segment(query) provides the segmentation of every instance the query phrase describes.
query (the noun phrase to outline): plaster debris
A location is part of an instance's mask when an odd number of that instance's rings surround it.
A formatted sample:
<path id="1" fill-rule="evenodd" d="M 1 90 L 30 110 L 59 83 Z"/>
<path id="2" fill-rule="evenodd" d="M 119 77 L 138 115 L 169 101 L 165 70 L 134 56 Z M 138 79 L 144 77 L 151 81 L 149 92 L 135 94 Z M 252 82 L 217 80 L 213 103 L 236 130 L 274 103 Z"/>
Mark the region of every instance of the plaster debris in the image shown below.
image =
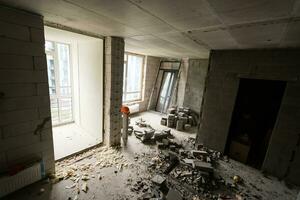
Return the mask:
<path id="1" fill-rule="evenodd" d="M 71 185 L 64 187 L 67 189 L 71 189 L 77 186 L 76 185 L 75 183 Z"/>
<path id="2" fill-rule="evenodd" d="M 88 189 L 87 183 L 85 181 L 82 185 L 82 188 L 81 188 L 83 192 L 85 192 L 86 193 Z"/>

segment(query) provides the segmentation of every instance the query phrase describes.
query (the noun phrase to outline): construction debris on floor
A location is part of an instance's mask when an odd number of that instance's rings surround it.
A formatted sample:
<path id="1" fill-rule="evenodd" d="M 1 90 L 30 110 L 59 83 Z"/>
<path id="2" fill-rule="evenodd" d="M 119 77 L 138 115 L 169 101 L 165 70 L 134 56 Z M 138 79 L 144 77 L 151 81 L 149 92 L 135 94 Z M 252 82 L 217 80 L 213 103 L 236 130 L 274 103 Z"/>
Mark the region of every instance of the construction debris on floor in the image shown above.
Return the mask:
<path id="1" fill-rule="evenodd" d="M 157 124 L 153 124 L 157 129 L 162 128 L 162 130 L 155 130 L 148 122 L 154 123 L 155 121 L 143 116 L 143 119 L 136 117 L 133 125 L 128 128 L 132 134 L 128 139 L 127 147 L 96 147 L 87 151 L 56 163 L 56 174 L 51 175 L 50 179 L 46 181 L 48 185 L 43 182 L 36 185 L 31 191 L 24 190 L 8 199 L 30 199 L 34 200 L 43 199 L 66 199 L 70 200 L 91 199 L 126 200 L 132 199 L 147 200 L 236 200 L 248 199 L 246 200 L 272 199 L 276 200 L 295 199 L 299 190 L 276 179 L 238 162 L 230 159 L 218 152 L 199 144 L 195 145 L 195 140 L 190 133 L 180 132 L 159 126 L 160 115 L 157 119 Z M 185 134 L 185 137 L 181 137 L 177 134 Z"/>
<path id="2" fill-rule="evenodd" d="M 175 143 L 167 137 L 162 139 L 157 146 L 160 149 L 159 154 L 153 156 L 148 164 L 148 170 L 153 176 L 149 184 L 143 180 L 139 180 L 132 186 L 131 190 L 138 193 L 142 192 L 143 194 L 140 199 L 146 200 L 149 199 L 165 199 L 169 200 L 186 199 L 213 199 L 217 200 L 228 199 L 234 199 L 239 200 L 247 198 L 249 194 L 239 188 L 239 187 L 243 182 L 242 178 L 237 175 L 233 177 L 229 182 L 224 180 L 221 176 L 216 173 L 214 169 L 217 164 L 219 159 L 227 160 L 227 157 L 223 157 L 220 153 L 206 148 L 200 145 L 193 149 L 186 150 L 182 144 Z M 194 143 L 193 139 L 190 138 L 186 143 Z M 161 142 L 164 148 L 160 148 L 160 144 Z"/>
<path id="3" fill-rule="evenodd" d="M 56 164 L 56 174 L 50 175 L 50 179 L 52 183 L 56 183 L 63 180 L 71 180 L 72 184 L 65 186 L 65 190 L 73 190 L 76 195 L 72 198 L 70 197 L 69 199 L 77 199 L 81 191 L 85 193 L 89 192 L 89 186 L 88 182 L 92 179 L 96 179 L 100 181 L 104 176 L 104 175 L 100 173 L 100 169 L 111 167 L 115 167 L 116 170 L 113 172 L 117 173 L 127 167 L 132 166 L 131 162 L 127 160 L 118 148 L 98 147 L 74 157 L 66 159 Z M 84 163 L 78 164 L 79 161 L 88 158 L 93 158 L 96 162 Z"/>
<path id="4" fill-rule="evenodd" d="M 187 107 L 172 107 L 168 109 L 168 112 L 167 117 L 162 117 L 161 120 L 161 124 L 170 128 L 176 128 L 176 130 L 181 131 L 189 131 L 192 126 L 196 126 L 197 124 L 198 119 L 198 115 L 189 108 Z"/>
<path id="5" fill-rule="evenodd" d="M 56 166 L 56 175 L 52 175 L 52 182 L 55 183 L 62 181 L 68 183 L 64 185 L 66 191 L 71 195 L 68 199 L 83 199 L 86 194 L 92 193 L 92 199 L 97 199 L 94 194 L 95 192 L 95 183 L 101 185 L 107 185 L 104 179 L 108 180 L 113 173 L 117 177 L 124 173 L 127 181 L 123 187 L 127 187 L 133 196 L 124 195 L 114 198 L 107 198 L 111 199 L 168 200 L 220 200 L 229 199 L 233 200 L 252 199 L 265 199 L 264 196 L 258 195 L 263 192 L 256 184 L 257 180 L 261 186 L 263 183 L 261 179 L 256 179 L 249 183 L 246 176 L 241 176 L 237 173 L 231 176 L 224 168 L 220 169 L 224 164 L 234 172 L 237 166 L 231 165 L 231 161 L 219 152 L 211 150 L 201 145 L 195 145 L 195 139 L 188 138 L 180 142 L 173 138 L 170 131 L 164 131 L 167 136 L 157 139 L 157 143 L 156 147 L 152 145 L 146 145 L 152 147 L 151 151 L 144 151 L 128 155 L 120 148 L 116 148 L 98 147 L 74 157 L 58 162 Z M 112 174 L 106 174 L 101 171 L 112 167 Z M 279 194 L 272 194 L 267 190 L 264 192 L 273 197 Z M 128 175 L 128 171 L 132 171 L 132 175 Z M 162 149 L 159 145 L 159 142 L 163 144 Z M 111 185 L 108 187 L 115 187 Z M 113 188 L 110 189 L 114 192 Z M 143 127 L 148 128 L 148 126 Z"/>
<path id="6" fill-rule="evenodd" d="M 148 164 L 148 168 L 151 174 L 155 174 L 151 181 L 150 187 L 145 181 L 139 180 L 133 185 L 132 191 L 144 193 L 141 199 L 165 199 L 169 200 L 178 199 L 199 199 L 204 196 L 207 199 L 214 199 L 218 200 L 225 199 L 238 199 L 236 200 L 246 199 L 248 194 L 246 192 L 239 190 L 239 186 L 243 181 L 238 175 L 234 176 L 230 182 L 224 180 L 221 176 L 216 173 L 214 169 L 217 164 L 219 159 L 228 160 L 227 157 L 223 157 L 221 153 L 206 148 L 202 145 L 195 146 L 195 142 L 193 138 L 181 142 L 175 139 L 171 133 L 171 129 L 161 130 L 155 130 L 144 120 L 141 118 L 135 122 L 136 127 L 132 128 L 136 137 L 144 143 L 156 143 L 159 150 L 159 154 L 154 156 Z M 188 109 L 183 109 L 179 108 L 177 116 L 177 125 L 183 122 L 184 125 L 190 121 L 188 120 L 183 121 L 182 118 L 187 119 L 192 119 L 192 117 L 184 116 L 191 111 Z M 168 117 L 167 124 L 175 123 L 169 119 L 175 119 L 176 108 L 171 108 Z"/>

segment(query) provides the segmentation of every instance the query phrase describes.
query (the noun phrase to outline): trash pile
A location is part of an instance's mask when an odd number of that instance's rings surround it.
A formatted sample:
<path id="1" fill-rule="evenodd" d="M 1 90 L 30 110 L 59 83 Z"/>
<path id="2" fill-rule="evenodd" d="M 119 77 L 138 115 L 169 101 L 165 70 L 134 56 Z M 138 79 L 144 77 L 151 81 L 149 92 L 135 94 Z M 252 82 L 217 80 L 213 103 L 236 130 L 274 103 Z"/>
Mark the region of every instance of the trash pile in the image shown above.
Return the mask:
<path id="1" fill-rule="evenodd" d="M 168 126 L 166 127 L 172 128 L 176 128 L 176 130 L 181 131 L 186 130 L 184 131 L 189 131 L 192 126 L 196 126 L 198 121 L 198 115 L 189 108 L 187 107 L 172 107 L 168 109 L 168 112 L 167 117 L 162 117 L 161 121 L 161 125 Z"/>

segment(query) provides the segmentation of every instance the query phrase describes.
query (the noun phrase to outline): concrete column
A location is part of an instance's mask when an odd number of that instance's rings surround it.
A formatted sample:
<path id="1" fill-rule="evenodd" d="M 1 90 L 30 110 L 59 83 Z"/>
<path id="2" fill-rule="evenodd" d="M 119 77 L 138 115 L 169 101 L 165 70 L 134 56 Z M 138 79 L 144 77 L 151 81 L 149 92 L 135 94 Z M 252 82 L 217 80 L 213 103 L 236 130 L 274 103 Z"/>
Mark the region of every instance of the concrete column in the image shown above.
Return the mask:
<path id="1" fill-rule="evenodd" d="M 120 145 L 121 137 L 121 116 L 120 109 L 122 104 L 123 82 L 124 56 L 124 39 L 117 37 L 105 37 L 105 81 L 104 86 L 105 90 L 104 95 L 104 143 L 109 146 L 115 146 Z"/>

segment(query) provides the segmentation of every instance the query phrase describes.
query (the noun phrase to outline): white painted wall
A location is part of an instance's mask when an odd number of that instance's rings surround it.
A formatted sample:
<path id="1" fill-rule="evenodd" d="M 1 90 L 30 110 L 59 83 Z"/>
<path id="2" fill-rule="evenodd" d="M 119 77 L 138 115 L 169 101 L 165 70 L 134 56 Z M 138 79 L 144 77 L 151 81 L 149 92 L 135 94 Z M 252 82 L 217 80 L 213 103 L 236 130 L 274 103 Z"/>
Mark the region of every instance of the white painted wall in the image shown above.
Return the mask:
<path id="1" fill-rule="evenodd" d="M 91 37 L 74 33 L 56 29 L 55 28 L 45 27 L 45 38 L 48 40 L 70 44 L 72 76 L 73 80 L 73 111 L 75 123 L 87 133 L 94 137 L 97 141 L 102 142 L 103 130 L 103 40 L 101 39 Z"/>
<path id="2" fill-rule="evenodd" d="M 103 101 L 102 102 L 103 96 L 103 64 L 103 44 L 102 39 L 98 41 L 86 41 L 78 43 L 78 52 L 79 82 L 79 93 L 80 101 L 79 105 L 80 115 L 79 115 L 81 127 L 94 137 L 99 138 L 99 134 L 102 133 L 102 115 L 103 111 L 102 107 Z"/>

